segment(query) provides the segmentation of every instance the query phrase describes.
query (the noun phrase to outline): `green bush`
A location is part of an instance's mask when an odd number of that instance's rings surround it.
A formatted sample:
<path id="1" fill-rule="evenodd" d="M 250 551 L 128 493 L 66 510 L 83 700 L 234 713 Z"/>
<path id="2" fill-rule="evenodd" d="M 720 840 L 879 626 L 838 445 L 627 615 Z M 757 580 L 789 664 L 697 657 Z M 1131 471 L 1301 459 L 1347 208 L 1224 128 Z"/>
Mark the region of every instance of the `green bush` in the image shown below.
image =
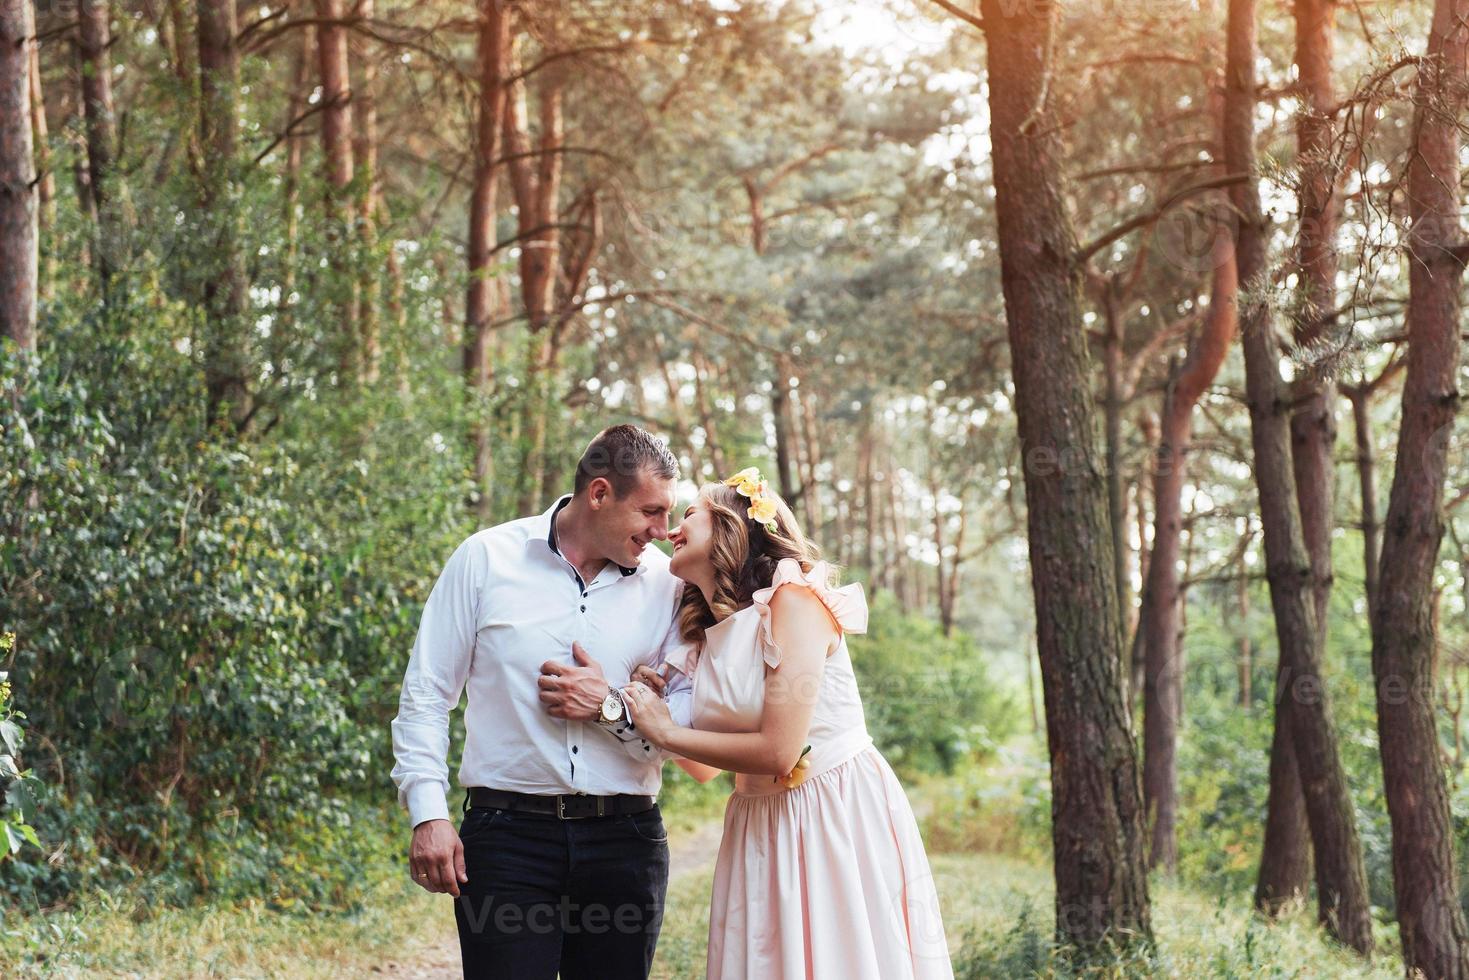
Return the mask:
<path id="1" fill-rule="evenodd" d="M 0 342 L 0 480 L 0 626 L 16 635 L 10 668 L 16 706 L 43 752 L 28 759 L 44 779 L 10 783 L 12 801 L 35 799 L 29 818 L 40 846 L 18 852 L 0 879 L 0 898 L 33 908 L 72 900 L 93 888 L 143 883 L 162 901 L 259 896 L 280 905 L 341 906 L 367 850 L 384 847 L 382 836 L 361 836 L 361 813 L 394 801 L 388 728 L 420 609 L 445 554 L 476 526 L 467 511 L 461 392 L 450 363 L 421 368 L 369 391 L 310 384 L 311 371 L 270 391 L 269 438 L 245 441 L 205 428 L 203 377 L 191 344 L 199 327 L 195 306 L 174 299 L 144 264 L 120 273 L 106 308 L 63 290 L 43 314 L 44 356 L 25 359 Z"/>
<path id="2" fill-rule="evenodd" d="M 1051 790 L 1045 749 L 1039 739 L 1028 736 L 1013 739 L 998 749 L 992 758 L 973 764 L 947 778 L 927 785 L 924 791 L 932 806 L 924 822 L 924 838 L 929 849 L 936 852 L 1009 854 L 1044 863 L 1051 857 Z"/>
<path id="3" fill-rule="evenodd" d="M 1205 606 L 1190 616 L 1185 655 L 1187 662 L 1184 716 L 1180 727 L 1178 763 L 1178 824 L 1179 872 L 1189 883 L 1242 896 L 1252 895 L 1258 873 L 1269 790 L 1269 756 L 1274 724 L 1274 636 L 1263 589 L 1258 606 L 1262 614 L 1249 625 L 1255 653 L 1251 701 L 1247 708 L 1238 704 L 1237 626 L 1225 629 L 1215 611 Z M 1341 759 L 1352 793 L 1372 904 L 1387 911 L 1393 907 L 1390 831 L 1378 752 L 1369 637 L 1365 622 L 1353 612 L 1349 594 L 1340 589 L 1333 608 L 1330 653 L 1325 671 Z"/>
<path id="4" fill-rule="evenodd" d="M 29 768 L 21 769 L 20 750 L 24 743 L 24 732 L 20 723 L 25 717 L 24 713 L 14 710 L 12 704 L 12 692 L 7 671 L 0 671 L 0 751 L 0 789 L 3 793 L 3 800 L 0 804 L 0 829 L 5 833 L 0 848 L 0 863 L 13 858 L 28 843 L 39 846 L 37 835 L 29 821 L 34 819 L 36 789 L 38 784 Z M 13 649 L 14 633 L 2 633 L 0 637 L 0 655 Z"/>
<path id="5" fill-rule="evenodd" d="M 862 694 L 868 727 L 877 745 L 900 775 L 947 774 L 989 757 L 1013 732 L 1016 708 L 1011 698 L 996 682 L 991 669 L 971 637 L 957 631 L 948 638 L 934 621 L 900 613 L 890 592 L 881 594 L 873 600 L 867 635 L 849 640 L 852 658 Z"/>

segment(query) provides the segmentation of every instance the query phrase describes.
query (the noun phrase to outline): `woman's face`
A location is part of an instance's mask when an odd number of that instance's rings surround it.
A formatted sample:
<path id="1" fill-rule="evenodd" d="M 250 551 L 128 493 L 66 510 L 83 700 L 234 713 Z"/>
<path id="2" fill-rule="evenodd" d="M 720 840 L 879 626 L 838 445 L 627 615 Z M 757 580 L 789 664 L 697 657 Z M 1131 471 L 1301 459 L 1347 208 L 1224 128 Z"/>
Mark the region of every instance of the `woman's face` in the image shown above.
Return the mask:
<path id="1" fill-rule="evenodd" d="M 712 569 L 710 551 L 713 535 L 713 517 L 704 498 L 700 496 L 688 507 L 680 524 L 669 533 L 669 539 L 673 546 L 673 553 L 670 563 L 670 571 L 676 576 L 686 581 L 697 581 L 706 578 Z"/>

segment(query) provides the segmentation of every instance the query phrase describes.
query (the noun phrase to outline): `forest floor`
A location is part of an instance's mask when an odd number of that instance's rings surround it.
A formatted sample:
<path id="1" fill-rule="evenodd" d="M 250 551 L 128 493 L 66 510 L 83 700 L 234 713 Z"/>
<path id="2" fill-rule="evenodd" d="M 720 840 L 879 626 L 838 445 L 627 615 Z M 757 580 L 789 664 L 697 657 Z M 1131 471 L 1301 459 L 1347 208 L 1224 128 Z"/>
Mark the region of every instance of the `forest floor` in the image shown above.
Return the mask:
<path id="1" fill-rule="evenodd" d="M 424 893 L 401 875 L 379 880 L 358 912 L 312 918 L 247 907 L 163 909 L 139 923 L 122 907 L 5 922 L 0 942 L 0 975 L 21 977 L 300 978 L 382 977 L 445 980 L 461 976 L 453 914 L 446 897 Z M 1248 895 L 1214 897 L 1161 881 L 1152 890 L 1155 929 L 1162 953 L 1150 968 L 1119 964 L 1088 976 L 1316 978 L 1320 977 L 1401 978 L 1400 962 L 1390 948 L 1395 938 L 1390 927 L 1379 930 L 1381 954 L 1368 965 L 1326 942 L 1307 911 L 1270 925 L 1250 913 Z M 1048 867 L 1013 857 L 986 853 L 942 853 L 930 855 L 958 978 L 1066 977 L 1050 954 L 1052 878 Z M 703 815 L 698 822 L 669 821 L 673 866 L 668 905 L 653 976 L 665 980 L 702 977 L 708 922 L 708 895 L 721 823 Z"/>

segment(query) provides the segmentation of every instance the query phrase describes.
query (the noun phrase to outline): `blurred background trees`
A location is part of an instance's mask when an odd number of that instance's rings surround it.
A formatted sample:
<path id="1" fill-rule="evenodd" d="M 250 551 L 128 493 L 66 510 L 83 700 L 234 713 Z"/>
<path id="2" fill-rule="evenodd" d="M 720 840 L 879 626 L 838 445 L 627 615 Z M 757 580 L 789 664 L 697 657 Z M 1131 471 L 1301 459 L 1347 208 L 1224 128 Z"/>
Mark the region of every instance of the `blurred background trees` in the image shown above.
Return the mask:
<path id="1" fill-rule="evenodd" d="M 1014 213 L 1072 228 L 1052 282 L 1069 311 L 1050 326 L 1021 314 L 1010 294 L 1042 261 L 1005 239 L 992 105 L 1016 78 L 990 79 L 1008 5 L 871 0 L 395 3 L 0 0 L 0 429 L 0 628 L 38 802 L 25 801 L 39 838 L 4 869 L 7 894 L 46 905 L 91 883 L 140 879 L 169 897 L 247 893 L 329 903 L 352 891 L 303 856 L 383 847 L 356 825 L 368 800 L 392 823 L 386 727 L 422 600 L 448 550 L 473 529 L 549 506 L 591 434 L 618 419 L 666 433 L 692 487 L 752 463 L 766 469 L 827 555 L 865 583 L 879 613 L 866 647 L 874 729 L 909 772 L 961 773 L 1040 726 L 1060 665 L 1053 627 L 1065 618 L 1074 656 L 1113 675 L 1069 702 L 1108 719 L 1109 757 L 1136 774 L 1138 813 L 1120 782 L 1117 860 L 1244 892 L 1272 914 L 1313 892 L 1329 929 L 1364 950 L 1372 911 L 1460 900 L 1466 597 L 1455 328 L 1465 255 L 1456 149 L 1462 120 L 1462 3 L 1109 3 L 1101 17 L 1077 5 L 1026 4 L 1049 31 L 1037 113 L 1010 120 L 1029 138 L 1054 140 L 1047 216 L 1023 189 Z M 1088 591 L 1052 588 L 1039 618 L 1022 580 L 1050 553 L 1079 561 Z M 1399 715 L 1368 680 L 1373 666 L 1424 693 Z M 1023 441 L 1015 421 L 1035 399 L 1066 408 Z M 1463 918 L 1439 916 L 1434 949 L 1460 950 Z M 1056 467 L 1054 510 L 1032 513 L 1042 465 Z M 1025 794 L 1025 819 L 1053 832 L 1050 795 Z"/>

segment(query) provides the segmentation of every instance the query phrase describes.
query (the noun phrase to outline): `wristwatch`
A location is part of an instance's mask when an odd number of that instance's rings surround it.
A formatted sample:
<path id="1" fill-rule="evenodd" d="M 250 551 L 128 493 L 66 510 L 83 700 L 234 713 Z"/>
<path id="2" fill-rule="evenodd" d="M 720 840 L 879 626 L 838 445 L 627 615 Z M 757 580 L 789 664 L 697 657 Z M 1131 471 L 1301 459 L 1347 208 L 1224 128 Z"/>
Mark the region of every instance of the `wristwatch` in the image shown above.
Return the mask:
<path id="1" fill-rule="evenodd" d="M 602 702 L 597 722 L 603 726 L 610 727 L 622 721 L 626 713 L 624 703 L 620 694 L 617 690 L 611 689 Z"/>

